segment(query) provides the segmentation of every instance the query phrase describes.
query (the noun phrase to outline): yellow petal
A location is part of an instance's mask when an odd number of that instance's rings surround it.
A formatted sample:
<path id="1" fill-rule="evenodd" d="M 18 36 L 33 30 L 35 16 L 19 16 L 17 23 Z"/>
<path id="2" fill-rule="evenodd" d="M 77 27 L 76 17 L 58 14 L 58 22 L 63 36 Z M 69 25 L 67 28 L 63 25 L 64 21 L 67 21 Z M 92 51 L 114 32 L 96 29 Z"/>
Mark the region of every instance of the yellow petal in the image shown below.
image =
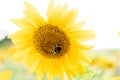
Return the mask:
<path id="1" fill-rule="evenodd" d="M 74 9 L 72 9 L 72 10 L 62 16 L 59 24 L 59 27 L 64 28 L 67 26 L 72 25 L 70 24 L 74 23 L 74 21 L 75 21 L 77 17 L 78 11 Z"/>
<path id="2" fill-rule="evenodd" d="M 54 67 L 56 66 L 53 65 L 54 63 L 52 59 L 51 59 L 48 61 L 46 73 L 47 77 L 47 79 L 52 80 L 54 80 L 55 76 L 55 72 Z"/>
<path id="3" fill-rule="evenodd" d="M 58 26 L 56 25 L 58 24 L 60 20 L 59 21 L 60 18 L 58 17 L 61 17 L 61 7 L 59 3 L 56 8 L 55 7 L 49 15 L 48 17 L 47 15 L 48 21 L 48 23 L 51 24 Z M 53 18 L 53 16 L 54 16 L 54 17 Z"/>
<path id="4" fill-rule="evenodd" d="M 58 71 L 59 70 L 58 73 L 59 71 L 58 75 L 61 80 L 64 80 L 64 75 L 65 69 L 63 64 L 59 62 L 57 66 Z M 59 66 L 60 63 L 61 66 Z M 59 69 L 60 67 L 62 69 Z M 56 60 L 56 62 L 57 62 L 57 61 Z"/>
<path id="5" fill-rule="evenodd" d="M 36 27 L 40 27 L 40 26 L 45 24 L 45 22 L 43 18 L 42 19 L 42 15 L 41 17 L 39 13 L 32 5 L 28 4 L 30 3 L 24 2 L 26 10 L 24 12 L 25 15 L 28 21 L 29 21 Z"/>
<path id="6" fill-rule="evenodd" d="M 34 61 L 32 65 L 30 66 L 30 70 L 29 71 L 31 75 L 36 69 L 37 68 L 40 61 L 41 60 L 37 57 Z"/>
<path id="7" fill-rule="evenodd" d="M 68 10 L 68 5 L 67 0 L 65 4 L 61 9 L 61 11 L 62 15 L 66 14 Z"/>
<path id="8" fill-rule="evenodd" d="M 38 68 L 36 71 L 36 77 L 37 75 L 36 80 L 43 80 L 44 72 L 45 71 L 40 69 L 42 68 Z M 44 64 L 43 63 L 43 65 L 44 65 Z"/>
<path id="9" fill-rule="evenodd" d="M 77 30 L 81 30 L 79 29 L 82 28 L 86 22 L 86 20 L 81 21 L 76 23 L 74 23 L 64 28 L 64 30 L 68 32 L 72 32 Z"/>
<path id="10" fill-rule="evenodd" d="M 87 45 L 83 44 L 78 41 L 74 40 L 76 39 L 71 39 L 70 42 L 74 44 L 75 45 L 76 45 L 82 50 L 90 50 L 95 46 L 91 45 Z"/>
<path id="11" fill-rule="evenodd" d="M 81 63 L 77 63 L 79 64 L 76 66 L 76 72 L 79 74 L 83 74 L 84 73 L 84 69 L 82 64 Z"/>
<path id="12" fill-rule="evenodd" d="M 19 49 L 25 47 L 30 46 L 32 41 L 31 40 L 31 35 L 28 34 L 22 31 L 18 31 L 13 34 L 8 37 L 11 38 L 13 42 L 14 43 L 16 48 Z"/>
<path id="13" fill-rule="evenodd" d="M 61 28 L 63 28 L 73 23 L 76 19 L 78 11 L 74 9 L 68 12 L 67 11 L 67 1 L 66 3 L 62 8 L 59 3 L 56 7 L 55 9 L 54 6 L 54 0 L 52 0 L 49 6 L 48 5 L 47 17 L 48 19 L 48 23 L 50 23 L 57 26 Z"/>
<path id="14" fill-rule="evenodd" d="M 75 69 L 76 71 L 75 66 L 77 66 L 73 64 L 73 62 L 68 55 L 65 55 L 64 58 L 64 62 L 63 63 L 66 71 L 65 71 L 68 77 L 69 76 L 75 76 Z"/>
<path id="15" fill-rule="evenodd" d="M 49 18 L 51 13 L 52 13 L 54 6 L 54 0 L 51 0 L 50 4 L 48 5 L 47 12 L 47 17 Z"/>
<path id="16" fill-rule="evenodd" d="M 26 53 L 24 60 L 23 58 L 23 63 L 24 65 L 29 67 L 30 68 L 29 71 L 30 75 L 31 74 L 36 70 L 38 65 L 40 61 L 40 57 L 39 59 L 40 54 L 39 56 L 38 53 L 37 54 L 35 50 L 31 48 L 31 50 L 27 55 Z"/>
<path id="17" fill-rule="evenodd" d="M 83 48 L 78 45 L 73 43 L 71 43 L 70 52 L 69 51 L 68 55 L 73 56 L 76 60 L 77 61 L 82 61 L 88 64 L 92 63 L 91 62 L 91 60 L 88 54 L 84 52 L 86 51 L 83 49 L 81 49 Z"/>
<path id="18" fill-rule="evenodd" d="M 40 59 L 41 59 L 39 64 L 36 70 L 37 80 L 43 80 L 43 77 L 47 68 L 48 61 L 49 60 L 43 57 L 40 57 Z M 49 66 L 48 65 L 48 67 L 49 67 Z"/>
<path id="19" fill-rule="evenodd" d="M 48 12 L 49 16 L 47 16 L 48 20 L 48 23 L 51 24 L 58 26 L 59 26 L 59 24 L 61 20 L 62 19 L 64 14 L 66 14 L 67 10 L 67 2 L 62 8 L 60 4 L 59 4 L 55 7 L 57 8 L 52 9 L 50 15 Z M 53 18 L 53 16 L 54 16 L 54 17 Z"/>
<path id="20" fill-rule="evenodd" d="M 74 73 L 83 74 L 84 71 L 83 66 L 79 60 L 81 60 L 79 58 L 81 57 L 78 58 L 72 55 L 68 55 L 70 59 L 70 63 L 71 61 L 73 65 L 71 66 L 74 66 L 74 69 L 71 69 L 76 72 Z M 74 77 L 75 77 L 75 75 L 71 75 Z M 78 56 L 77 54 L 76 56 Z"/>
<path id="21" fill-rule="evenodd" d="M 42 18 L 43 17 L 33 12 L 28 11 L 24 11 L 24 13 L 26 17 L 25 17 L 27 20 L 28 21 L 33 25 L 38 28 L 43 25 L 46 24 L 45 20 Z"/>
<path id="22" fill-rule="evenodd" d="M 54 69 L 55 76 L 59 76 L 60 80 L 64 80 L 64 75 L 65 69 L 63 63 L 64 62 L 62 58 L 60 59 L 55 59 L 54 62 L 53 67 L 54 65 L 53 71 Z"/>
<path id="23" fill-rule="evenodd" d="M 35 61 L 38 56 L 37 52 L 33 49 L 31 47 L 31 51 L 27 54 L 26 53 L 26 57 L 24 59 L 24 63 L 22 63 L 26 66 L 31 67 L 32 63 L 33 65 Z"/>
<path id="24" fill-rule="evenodd" d="M 22 19 L 11 19 L 12 22 L 18 26 L 25 32 L 31 33 L 32 32 L 36 30 L 35 26 L 33 25 L 31 25 L 33 24 L 29 22 L 24 18 L 20 18 Z"/>
<path id="25" fill-rule="evenodd" d="M 94 32 L 91 30 L 77 30 L 79 31 L 75 31 L 68 33 L 70 35 L 68 35 L 70 38 L 80 42 L 88 40 L 93 39 L 95 36 Z"/>
<path id="26" fill-rule="evenodd" d="M 72 73 L 70 73 L 71 71 L 68 73 L 67 74 L 69 74 L 70 77 L 70 74 L 72 74 L 73 77 L 75 77 L 75 73 L 83 74 L 84 71 L 83 67 L 80 61 L 79 61 L 80 59 L 78 57 L 77 58 L 74 56 L 75 55 L 75 52 L 73 56 L 72 54 L 70 55 L 69 53 L 68 56 L 70 60 L 69 62 L 71 62 L 72 65 L 74 67 L 71 69 L 72 70 L 72 72 L 74 71 L 73 75 Z M 77 56 L 77 55 L 76 55 Z"/>
<path id="27" fill-rule="evenodd" d="M 14 61 L 18 61 L 22 60 L 23 62 L 24 58 L 25 56 L 26 58 L 26 54 L 27 54 L 31 51 L 31 47 L 27 47 L 27 48 L 16 50 L 17 51 L 13 54 L 12 58 Z"/>
<path id="28" fill-rule="evenodd" d="M 25 1 L 24 3 L 25 7 L 26 10 L 29 11 L 33 12 L 38 13 L 38 12 L 32 5 Z"/>

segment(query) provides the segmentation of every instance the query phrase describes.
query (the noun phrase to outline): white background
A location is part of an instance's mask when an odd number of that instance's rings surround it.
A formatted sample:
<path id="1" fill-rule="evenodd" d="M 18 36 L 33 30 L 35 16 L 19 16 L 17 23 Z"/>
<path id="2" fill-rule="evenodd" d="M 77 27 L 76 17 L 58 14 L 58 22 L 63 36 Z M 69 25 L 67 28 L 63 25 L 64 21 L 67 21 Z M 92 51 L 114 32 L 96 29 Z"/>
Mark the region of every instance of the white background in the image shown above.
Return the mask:
<path id="1" fill-rule="evenodd" d="M 96 37 L 93 42 L 92 40 L 91 43 L 93 43 L 94 41 L 95 47 L 94 49 L 103 48 L 120 48 L 120 37 L 118 36 L 118 32 L 120 32 L 120 0 L 56 0 L 55 2 L 55 6 L 58 2 L 62 4 L 63 6 L 66 1 L 68 2 L 69 9 L 74 8 L 78 9 L 79 10 L 78 21 L 82 20 L 90 16 L 90 17 L 87 22 L 85 26 L 84 25 L 84 29 L 91 29 L 95 30 Z M 14 24 L 9 21 L 9 19 L 14 18 L 22 17 L 23 16 L 22 12 L 24 9 L 23 2 L 25 1 L 21 0 L 0 0 L 0 29 L 8 32 L 8 34 L 10 34 L 14 32 L 19 29 Z M 41 15 L 45 17 L 46 15 L 46 10 L 47 6 L 50 1 L 51 0 L 25 0 L 35 6 L 39 11 Z M 2 34 L 1 33 L 0 31 L 0 37 Z"/>

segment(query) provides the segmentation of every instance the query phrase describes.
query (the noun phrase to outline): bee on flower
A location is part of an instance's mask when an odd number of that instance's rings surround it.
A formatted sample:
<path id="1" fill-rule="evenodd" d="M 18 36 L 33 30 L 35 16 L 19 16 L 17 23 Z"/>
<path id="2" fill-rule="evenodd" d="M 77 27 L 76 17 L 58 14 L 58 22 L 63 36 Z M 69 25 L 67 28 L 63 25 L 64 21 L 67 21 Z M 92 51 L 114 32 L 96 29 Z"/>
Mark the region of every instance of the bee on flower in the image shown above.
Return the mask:
<path id="1" fill-rule="evenodd" d="M 81 43 L 84 41 L 86 41 L 94 38 L 95 36 L 93 31 L 91 30 L 82 30 L 81 27 L 85 24 L 86 20 L 81 22 L 75 22 L 75 21 L 77 17 L 78 11 L 75 9 L 68 10 L 67 2 L 64 6 L 61 6 L 59 3 L 55 8 L 54 5 L 54 0 L 51 0 L 50 4 L 48 5 L 47 12 L 47 20 L 45 20 L 35 8 L 30 4 L 26 2 L 24 3 L 25 5 L 24 17 L 19 19 L 11 19 L 11 21 L 21 28 L 21 29 L 9 36 L 12 40 L 16 48 L 16 52 L 14 53 L 13 58 L 15 60 L 21 60 L 23 64 L 29 67 L 30 74 L 36 71 L 37 79 L 38 80 L 42 80 L 45 72 L 46 75 L 48 80 L 54 80 L 55 76 L 59 76 L 60 79 L 63 80 L 65 79 L 65 75 L 66 75 L 68 80 L 70 80 L 71 77 L 75 77 L 76 75 L 76 73 L 81 74 L 85 73 L 84 72 L 83 67 L 84 69 L 85 64 L 90 64 L 91 62 L 91 60 L 87 54 L 86 51 L 91 49 L 94 46 L 87 46 Z"/>

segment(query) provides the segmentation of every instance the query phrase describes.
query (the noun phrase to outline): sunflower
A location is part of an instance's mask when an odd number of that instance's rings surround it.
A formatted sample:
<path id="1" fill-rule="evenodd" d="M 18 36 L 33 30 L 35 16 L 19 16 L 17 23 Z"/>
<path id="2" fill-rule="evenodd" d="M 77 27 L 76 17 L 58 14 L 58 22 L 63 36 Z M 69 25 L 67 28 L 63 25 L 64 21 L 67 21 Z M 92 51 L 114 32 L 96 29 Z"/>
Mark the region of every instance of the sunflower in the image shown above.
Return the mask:
<path id="1" fill-rule="evenodd" d="M 92 66 L 96 66 L 97 68 L 97 66 L 102 68 L 105 69 L 111 69 L 111 70 L 115 68 L 116 64 L 116 60 L 111 60 L 106 57 L 102 56 L 98 57 L 97 57 L 92 60 L 91 64 Z"/>
<path id="2" fill-rule="evenodd" d="M 45 72 L 46 75 L 48 80 L 54 80 L 55 76 L 57 76 L 62 80 L 64 80 L 66 76 L 64 75 L 67 75 L 67 79 L 70 79 L 71 76 L 75 77 L 76 73 L 83 74 L 83 69 L 84 64 L 90 64 L 91 60 L 86 53 L 86 51 L 91 49 L 94 46 L 87 46 L 82 44 L 81 42 L 86 41 L 91 39 L 95 36 L 93 31 L 91 30 L 81 30 L 80 28 L 82 27 L 86 20 L 85 20 L 81 22 L 75 22 L 75 19 L 76 21 L 78 11 L 75 9 L 69 10 L 68 12 L 67 3 L 63 6 L 62 7 L 59 3 L 55 8 L 54 5 L 54 0 L 52 0 L 49 5 L 47 11 L 47 20 L 43 19 L 43 18 L 33 6 L 26 2 L 24 3 L 25 5 L 25 10 L 23 11 L 25 16 L 25 17 L 18 19 L 11 19 L 11 21 L 21 28 L 20 30 L 10 35 L 10 37 L 15 45 L 15 46 L 17 50 L 13 56 L 13 59 L 16 60 L 21 60 L 24 65 L 29 67 L 30 74 L 31 73 L 35 72 L 36 70 L 37 80 L 42 80 Z"/>
<path id="3" fill-rule="evenodd" d="M 3 80 L 10 80 L 12 75 L 11 71 L 3 71 L 1 72 L 0 73 L 0 79 Z"/>

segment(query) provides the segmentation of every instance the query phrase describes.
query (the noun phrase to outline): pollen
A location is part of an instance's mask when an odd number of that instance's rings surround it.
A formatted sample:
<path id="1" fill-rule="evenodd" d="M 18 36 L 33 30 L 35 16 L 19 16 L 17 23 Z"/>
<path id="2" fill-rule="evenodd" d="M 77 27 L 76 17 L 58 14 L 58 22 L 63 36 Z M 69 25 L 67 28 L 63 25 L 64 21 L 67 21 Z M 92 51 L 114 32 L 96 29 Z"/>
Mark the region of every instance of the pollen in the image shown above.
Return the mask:
<path id="1" fill-rule="evenodd" d="M 44 56 L 51 58 L 56 58 L 57 56 L 57 58 L 62 56 L 66 54 L 69 49 L 70 45 L 69 39 L 67 35 L 60 29 L 56 26 L 49 24 L 42 26 L 37 29 L 33 34 L 33 38 L 32 36 L 34 46 L 36 50 L 36 51 Z"/>

